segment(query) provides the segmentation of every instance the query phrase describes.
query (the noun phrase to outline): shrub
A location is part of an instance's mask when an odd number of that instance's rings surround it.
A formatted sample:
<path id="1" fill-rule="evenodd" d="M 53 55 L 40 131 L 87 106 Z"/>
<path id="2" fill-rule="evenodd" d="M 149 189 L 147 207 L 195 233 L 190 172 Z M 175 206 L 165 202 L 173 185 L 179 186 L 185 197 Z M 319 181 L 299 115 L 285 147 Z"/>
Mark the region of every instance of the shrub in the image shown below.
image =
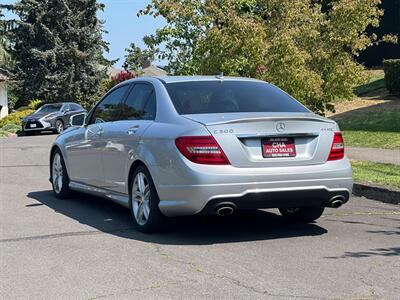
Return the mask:
<path id="1" fill-rule="evenodd" d="M 111 79 L 113 86 L 122 82 L 126 80 L 132 79 L 136 77 L 136 75 L 135 73 L 123 70 L 124 71 L 121 71 L 117 74 L 111 78 Z"/>
<path id="2" fill-rule="evenodd" d="M 13 124 L 19 126 L 21 126 L 21 122 L 23 118 L 27 116 L 33 112 L 33 110 L 26 110 L 22 111 L 18 111 L 9 115 L 4 118 L 0 120 L 0 129 L 3 129 L 6 125 Z"/>
<path id="3" fill-rule="evenodd" d="M 20 107 L 19 107 L 15 110 L 18 112 L 24 111 L 29 109 L 28 106 L 22 106 Z"/>
<path id="4" fill-rule="evenodd" d="M 37 109 L 42 105 L 43 101 L 39 99 L 34 99 L 30 101 L 29 100 L 28 109 L 35 110 Z"/>
<path id="5" fill-rule="evenodd" d="M 396 94 L 400 94 L 400 59 L 391 59 L 387 60 L 384 60 L 383 64 L 384 68 L 385 76 L 386 86 L 390 93 Z"/>

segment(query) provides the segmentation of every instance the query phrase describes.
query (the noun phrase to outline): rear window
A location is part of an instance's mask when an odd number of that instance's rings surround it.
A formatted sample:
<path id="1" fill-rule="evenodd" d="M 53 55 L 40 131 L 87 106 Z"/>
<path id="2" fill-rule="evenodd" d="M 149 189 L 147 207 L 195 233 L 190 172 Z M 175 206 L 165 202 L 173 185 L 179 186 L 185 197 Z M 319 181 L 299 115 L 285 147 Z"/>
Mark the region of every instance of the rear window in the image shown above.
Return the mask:
<path id="1" fill-rule="evenodd" d="M 189 82 L 170 83 L 166 84 L 166 88 L 175 107 L 179 114 L 195 114 L 218 113 L 257 112 L 309 112 L 305 107 L 280 89 L 272 85 L 262 82 L 240 81 L 195 81 Z"/>

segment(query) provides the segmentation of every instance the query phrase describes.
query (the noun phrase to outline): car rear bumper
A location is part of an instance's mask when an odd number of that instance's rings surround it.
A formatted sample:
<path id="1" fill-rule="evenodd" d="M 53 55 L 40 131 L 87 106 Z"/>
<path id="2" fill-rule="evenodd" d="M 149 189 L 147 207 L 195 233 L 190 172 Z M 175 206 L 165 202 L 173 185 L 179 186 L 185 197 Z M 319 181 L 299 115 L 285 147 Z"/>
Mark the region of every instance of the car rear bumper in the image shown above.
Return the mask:
<path id="1" fill-rule="evenodd" d="M 215 198 L 207 202 L 206 206 L 201 210 L 200 214 L 213 214 L 220 208 L 224 206 L 228 206 L 234 209 L 245 209 L 278 208 L 287 208 L 311 206 L 321 206 L 330 207 L 332 201 L 338 199 L 345 203 L 349 200 L 350 195 L 347 190 L 328 190 L 323 188 L 313 187 L 309 189 L 283 190 L 256 192 L 250 192 L 242 196 L 222 198 Z"/>
<path id="2" fill-rule="evenodd" d="M 196 170 L 192 169 L 187 173 L 180 175 L 184 184 L 162 184 L 174 179 L 165 179 L 164 174 L 160 180 L 158 172 L 154 177 L 160 199 L 160 211 L 167 216 L 173 216 L 190 215 L 202 213 L 213 213 L 216 207 L 224 203 L 231 203 L 239 209 L 294 207 L 317 205 L 328 206 L 333 197 L 342 196 L 343 202 L 347 202 L 351 194 L 353 182 L 350 162 L 346 158 L 339 161 L 328 162 L 322 165 L 313 165 L 301 167 L 281 168 L 263 168 L 249 169 L 235 168 L 231 166 L 197 166 Z M 173 177 L 169 172 L 170 177 Z"/>

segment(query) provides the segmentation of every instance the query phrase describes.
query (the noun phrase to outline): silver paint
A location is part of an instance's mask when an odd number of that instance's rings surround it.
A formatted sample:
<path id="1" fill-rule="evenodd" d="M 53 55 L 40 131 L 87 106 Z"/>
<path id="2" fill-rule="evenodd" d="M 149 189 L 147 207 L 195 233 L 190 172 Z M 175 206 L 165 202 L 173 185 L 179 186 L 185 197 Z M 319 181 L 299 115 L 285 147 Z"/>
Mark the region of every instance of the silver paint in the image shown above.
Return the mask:
<path id="1" fill-rule="evenodd" d="M 253 192 L 323 189 L 330 191 L 347 191 L 351 193 L 353 181 L 350 164 L 347 158 L 335 161 L 327 161 L 334 133 L 340 129 L 335 122 L 312 113 L 245 113 L 182 115 L 177 113 L 163 83 L 199 80 L 203 81 L 220 80 L 213 77 L 140 77 L 129 82 L 146 82 L 153 85 L 157 101 L 157 114 L 154 121 L 144 120 L 119 121 L 88 125 L 68 129 L 56 140 L 55 145 L 61 149 L 70 180 L 71 189 L 103 196 L 128 207 L 129 183 L 129 176 L 132 164 L 139 162 L 147 167 L 151 175 L 160 199 L 159 207 L 162 213 L 168 216 L 189 215 L 199 213 L 210 200 L 217 198 L 238 197 Z M 216 166 L 196 164 L 184 158 L 175 146 L 175 138 L 182 136 L 199 136 L 212 134 L 229 159 L 231 165 Z M 297 156 L 293 158 L 262 158 L 260 137 L 277 135 L 276 124 L 281 122 L 285 124 L 284 136 L 296 136 L 296 148 Z M 224 77 L 224 81 L 251 80 L 249 79 Z"/>

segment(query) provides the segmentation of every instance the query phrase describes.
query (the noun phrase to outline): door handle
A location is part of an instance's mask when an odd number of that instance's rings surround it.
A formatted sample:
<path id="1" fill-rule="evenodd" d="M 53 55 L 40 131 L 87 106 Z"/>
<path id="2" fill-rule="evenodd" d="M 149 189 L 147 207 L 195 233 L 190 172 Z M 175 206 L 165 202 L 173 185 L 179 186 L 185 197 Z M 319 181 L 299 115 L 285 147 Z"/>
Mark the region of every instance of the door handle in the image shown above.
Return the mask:
<path id="1" fill-rule="evenodd" d="M 97 132 L 96 131 L 96 135 L 101 136 L 103 135 L 104 131 L 104 129 L 103 128 L 99 126 L 98 128 L 99 128 Z"/>
<path id="2" fill-rule="evenodd" d="M 127 130 L 127 134 L 130 135 L 134 135 L 138 130 L 140 126 L 139 125 L 135 125 L 137 126 L 132 127 Z"/>
<path id="3" fill-rule="evenodd" d="M 100 126 L 98 126 L 94 127 L 98 130 L 94 130 L 91 128 L 89 128 L 88 131 L 89 132 L 94 135 L 96 136 L 100 136 L 104 133 L 104 129 Z"/>

